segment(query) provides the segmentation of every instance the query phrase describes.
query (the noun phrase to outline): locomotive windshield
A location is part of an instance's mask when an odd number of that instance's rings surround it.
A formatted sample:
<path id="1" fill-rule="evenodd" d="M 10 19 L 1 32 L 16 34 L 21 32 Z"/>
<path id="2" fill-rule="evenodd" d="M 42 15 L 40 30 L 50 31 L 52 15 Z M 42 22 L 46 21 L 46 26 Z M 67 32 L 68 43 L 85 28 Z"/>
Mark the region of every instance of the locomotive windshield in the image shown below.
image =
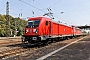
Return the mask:
<path id="1" fill-rule="evenodd" d="M 25 27 L 30 28 L 35 28 L 39 26 L 40 20 L 30 20 L 27 22 L 27 26 Z"/>

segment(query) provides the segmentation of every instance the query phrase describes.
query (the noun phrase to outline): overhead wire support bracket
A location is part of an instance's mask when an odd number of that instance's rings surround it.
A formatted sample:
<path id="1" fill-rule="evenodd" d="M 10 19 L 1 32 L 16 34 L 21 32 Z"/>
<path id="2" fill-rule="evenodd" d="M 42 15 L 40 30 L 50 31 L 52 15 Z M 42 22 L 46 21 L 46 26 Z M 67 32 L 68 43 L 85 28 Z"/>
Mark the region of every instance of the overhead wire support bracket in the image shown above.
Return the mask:
<path id="1" fill-rule="evenodd" d="M 48 16 L 52 19 L 54 19 L 53 14 L 51 11 L 52 11 L 50 7 L 48 9 L 47 7 L 48 13 L 45 13 L 43 16 L 47 15 Z"/>

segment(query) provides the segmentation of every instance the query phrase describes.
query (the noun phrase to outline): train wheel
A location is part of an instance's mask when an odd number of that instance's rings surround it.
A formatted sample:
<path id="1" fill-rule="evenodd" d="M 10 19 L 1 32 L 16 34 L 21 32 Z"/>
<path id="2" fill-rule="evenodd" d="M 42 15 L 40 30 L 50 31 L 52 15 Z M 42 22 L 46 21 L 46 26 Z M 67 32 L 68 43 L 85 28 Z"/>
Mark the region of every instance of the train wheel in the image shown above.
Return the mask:
<path id="1" fill-rule="evenodd" d="M 45 40 L 43 41 L 43 45 L 45 45 L 45 46 L 49 44 L 48 38 L 47 40 Z"/>
<path id="2" fill-rule="evenodd" d="M 25 37 L 22 37 L 22 43 L 25 43 Z"/>

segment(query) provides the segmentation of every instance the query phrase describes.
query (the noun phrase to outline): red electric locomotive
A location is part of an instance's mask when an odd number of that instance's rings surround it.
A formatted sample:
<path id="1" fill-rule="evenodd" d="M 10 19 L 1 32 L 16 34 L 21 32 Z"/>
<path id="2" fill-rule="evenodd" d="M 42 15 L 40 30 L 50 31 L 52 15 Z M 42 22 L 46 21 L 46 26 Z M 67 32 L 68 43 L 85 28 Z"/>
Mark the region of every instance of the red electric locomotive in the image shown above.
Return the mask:
<path id="1" fill-rule="evenodd" d="M 32 44 L 35 43 L 33 44 L 37 43 L 41 43 L 49 40 L 52 40 L 52 38 L 60 38 L 65 37 L 65 38 L 69 37 L 73 37 L 75 35 L 80 35 L 81 33 L 81 31 L 80 30 L 75 28 L 76 27 L 68 26 L 67 26 L 63 24 L 58 23 L 53 21 L 49 18 L 43 17 L 44 16 L 40 17 L 37 17 L 29 18 L 27 22 L 27 24 L 24 30 L 24 35 L 22 37 L 22 42 L 27 42 Z"/>

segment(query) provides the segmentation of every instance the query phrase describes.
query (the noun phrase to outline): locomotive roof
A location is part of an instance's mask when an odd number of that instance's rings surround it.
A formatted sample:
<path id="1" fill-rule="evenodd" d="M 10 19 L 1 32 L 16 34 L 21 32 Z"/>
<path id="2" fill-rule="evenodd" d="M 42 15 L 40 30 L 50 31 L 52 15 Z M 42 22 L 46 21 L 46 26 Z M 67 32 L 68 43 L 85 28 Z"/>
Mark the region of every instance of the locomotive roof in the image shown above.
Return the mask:
<path id="1" fill-rule="evenodd" d="M 44 18 L 49 19 L 50 22 L 50 20 L 54 23 L 60 24 L 65 26 L 72 27 L 69 25 L 67 25 L 63 23 L 60 23 L 47 17 L 43 16 L 35 16 L 37 17 L 32 17 L 27 20 L 36 19 L 40 19 Z"/>
<path id="2" fill-rule="evenodd" d="M 48 18 L 44 16 L 38 16 L 34 17 L 28 18 L 28 20 L 34 19 L 38 18 L 37 19 Z"/>
<path id="3" fill-rule="evenodd" d="M 50 20 L 48 21 L 52 21 L 54 23 L 60 24 L 65 26 L 72 27 L 72 26 L 64 24 L 65 23 L 60 23 L 47 17 L 43 16 L 35 16 L 37 17 L 32 17 L 27 20 L 36 19 L 40 19 L 45 18 Z"/>

